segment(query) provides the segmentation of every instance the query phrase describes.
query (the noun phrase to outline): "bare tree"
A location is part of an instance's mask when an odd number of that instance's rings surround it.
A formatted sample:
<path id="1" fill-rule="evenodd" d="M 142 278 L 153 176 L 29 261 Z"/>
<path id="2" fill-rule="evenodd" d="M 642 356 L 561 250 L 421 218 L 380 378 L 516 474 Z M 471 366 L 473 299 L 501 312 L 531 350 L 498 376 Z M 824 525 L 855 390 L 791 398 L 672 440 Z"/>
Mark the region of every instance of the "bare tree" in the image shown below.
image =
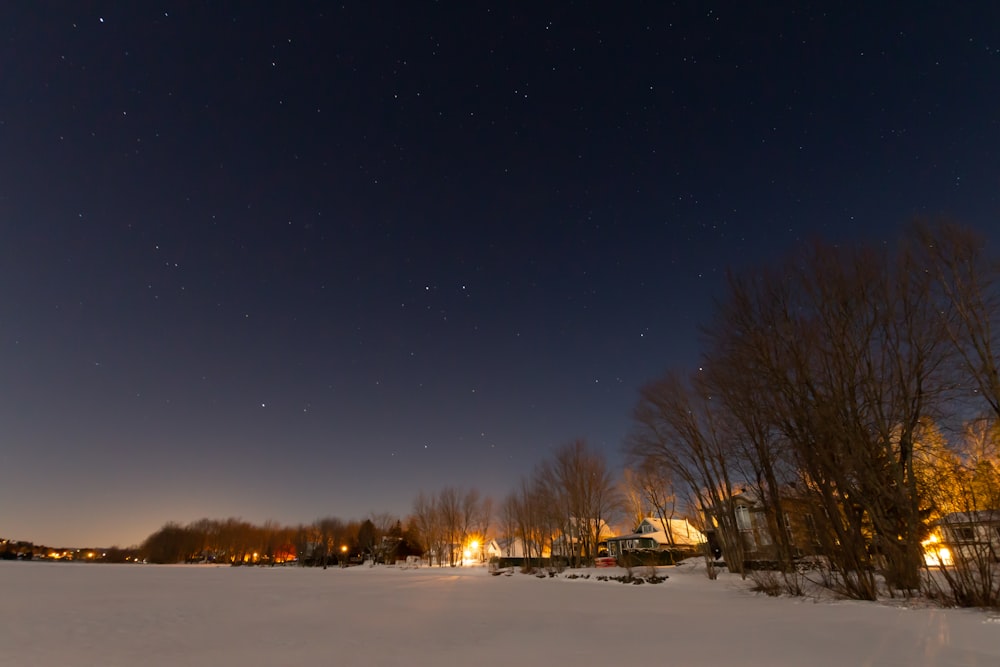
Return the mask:
<path id="1" fill-rule="evenodd" d="M 481 560 L 486 557 L 484 549 L 486 542 L 489 538 L 491 525 L 493 514 L 493 500 L 489 497 L 479 498 L 473 510 L 474 514 L 472 520 L 471 529 L 480 545 L 479 553 L 477 555 Z"/>
<path id="2" fill-rule="evenodd" d="M 438 516 L 440 521 L 440 526 L 445 537 L 444 544 L 448 554 L 448 564 L 453 567 L 457 565 L 457 558 L 460 551 L 459 547 L 462 535 L 463 517 L 460 491 L 454 487 L 449 486 L 441 489 L 438 494 L 437 501 Z"/>
<path id="3" fill-rule="evenodd" d="M 633 414 L 634 426 L 628 437 L 627 448 L 632 460 L 645 467 L 661 467 L 685 482 L 703 512 L 710 513 L 717 523 L 719 543 L 728 567 L 735 572 L 744 573 L 744 546 L 732 501 L 736 489 L 731 475 L 734 455 L 731 433 L 723 415 L 707 396 L 698 393 L 695 387 L 675 374 L 671 374 L 640 389 L 640 400 Z M 710 567 L 709 576 L 715 573 Z"/>
<path id="4" fill-rule="evenodd" d="M 547 499 L 547 491 L 544 483 L 537 473 L 531 478 L 522 478 L 512 494 L 507 497 L 505 508 L 507 514 L 513 522 L 515 530 L 512 536 L 522 546 L 522 569 L 529 572 L 532 567 L 532 561 L 542 558 L 545 541 L 549 540 L 550 550 L 553 529 L 552 524 L 551 500 Z"/>
<path id="5" fill-rule="evenodd" d="M 441 564 L 443 544 L 443 533 L 436 499 L 421 490 L 413 503 L 413 516 L 410 522 L 418 534 L 421 542 L 424 546 L 432 565 L 435 554 L 439 565 Z"/>
<path id="6" fill-rule="evenodd" d="M 911 249 L 918 267 L 931 276 L 944 298 L 938 313 L 941 328 L 953 344 L 960 357 L 968 381 L 996 417 L 1000 418 L 1000 296 L 1000 260 L 994 255 L 987 255 L 984 237 L 969 229 L 947 221 L 935 224 L 915 223 L 913 235 L 916 239 Z"/>
<path id="7" fill-rule="evenodd" d="M 603 456 L 589 448 L 583 440 L 575 440 L 558 448 L 552 458 L 542 463 L 537 472 L 541 487 L 552 493 L 553 501 L 550 506 L 557 510 L 557 529 L 562 556 L 569 558 L 575 567 L 594 560 L 597 553 L 597 545 L 606 522 L 618 511 L 621 503 L 617 488 Z"/>
<path id="8" fill-rule="evenodd" d="M 622 512 L 629 521 L 629 526 L 633 528 L 637 527 L 645 517 L 650 515 L 651 511 L 646 498 L 641 477 L 641 469 L 630 468 L 626 467 L 623 472 L 621 483 Z"/>
<path id="9" fill-rule="evenodd" d="M 498 541 L 502 547 L 512 545 L 518 534 L 519 499 L 516 493 L 512 491 L 505 496 L 500 506 L 498 531 L 500 539 Z M 509 556 L 511 552 L 501 554 L 504 556 Z"/>
<path id="10" fill-rule="evenodd" d="M 675 545 L 671 520 L 677 516 L 678 499 L 670 470 L 658 460 L 647 459 L 639 465 L 624 470 L 624 476 L 627 481 L 625 486 L 629 511 L 633 520 L 633 526 L 638 526 L 646 516 L 653 516 L 659 519 L 664 527 L 666 537 L 671 548 Z"/>
<path id="11" fill-rule="evenodd" d="M 750 441 L 754 471 L 766 490 L 778 488 L 768 468 L 772 463 L 770 444 L 776 430 L 808 487 L 825 510 L 846 593 L 867 599 L 876 595 L 874 578 L 867 574 L 873 553 L 891 589 L 913 590 L 919 585 L 922 527 L 916 476 L 913 467 L 913 436 L 922 418 L 936 413 L 947 385 L 945 374 L 948 351 L 939 322 L 940 301 L 935 300 L 929 277 L 909 251 L 896 254 L 870 248 L 843 248 L 817 244 L 802 258 L 791 261 L 780 271 L 730 278 L 730 295 L 711 334 L 721 362 L 753 380 L 753 397 L 765 421 L 754 423 L 755 411 L 722 394 Z"/>
<path id="12" fill-rule="evenodd" d="M 470 539 L 470 536 L 475 529 L 481 508 L 481 500 L 479 491 L 473 488 L 469 488 L 462 494 L 459 515 L 459 537 L 458 541 L 462 555 L 464 556 L 464 550 Z"/>
<path id="13" fill-rule="evenodd" d="M 784 446 L 786 442 L 761 409 L 758 402 L 760 395 L 768 389 L 761 386 L 761 377 L 743 370 L 753 365 L 753 360 L 741 358 L 747 352 L 741 347 L 745 340 L 734 342 L 728 335 L 728 328 L 724 326 L 714 331 L 708 330 L 710 351 L 697 378 L 702 392 L 719 401 L 730 416 L 733 429 L 734 456 L 732 464 L 736 473 L 755 493 L 760 500 L 768 523 L 767 528 L 776 546 L 777 563 L 780 569 L 787 572 L 793 568 L 794 551 L 786 518 L 783 495 L 796 473 Z"/>

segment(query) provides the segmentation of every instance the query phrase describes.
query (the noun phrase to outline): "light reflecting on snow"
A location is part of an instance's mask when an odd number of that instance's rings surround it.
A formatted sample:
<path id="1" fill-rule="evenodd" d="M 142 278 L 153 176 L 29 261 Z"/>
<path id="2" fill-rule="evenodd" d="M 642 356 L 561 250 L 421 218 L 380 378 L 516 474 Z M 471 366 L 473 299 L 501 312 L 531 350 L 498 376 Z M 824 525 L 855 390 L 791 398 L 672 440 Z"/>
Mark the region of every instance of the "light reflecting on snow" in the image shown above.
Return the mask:
<path id="1" fill-rule="evenodd" d="M 978 611 L 906 608 L 855 602 L 822 602 L 751 595 L 736 581 L 711 582 L 698 573 L 667 569 L 671 577 L 664 584 L 636 586 L 591 580 L 543 579 L 521 575 L 491 577 L 484 568 L 413 569 L 371 568 L 332 569 L 129 566 L 82 564 L 0 562 L 0 650 L 17 664 L 49 666 L 68 664 L 135 665 L 424 665 L 467 664 L 479 667 L 522 665 L 610 665 L 634 662 L 685 665 L 970 665 L 1000 665 L 1000 625 L 991 614 Z"/>

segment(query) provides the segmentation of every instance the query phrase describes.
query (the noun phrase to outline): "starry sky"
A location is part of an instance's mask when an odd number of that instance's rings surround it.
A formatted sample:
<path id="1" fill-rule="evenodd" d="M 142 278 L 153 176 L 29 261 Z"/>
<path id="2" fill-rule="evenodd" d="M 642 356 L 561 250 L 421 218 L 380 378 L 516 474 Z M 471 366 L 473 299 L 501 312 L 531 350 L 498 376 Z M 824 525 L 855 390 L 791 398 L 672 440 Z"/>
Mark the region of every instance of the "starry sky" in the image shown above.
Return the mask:
<path id="1" fill-rule="evenodd" d="M 134 545 L 167 521 L 230 516 L 292 524 L 330 515 L 361 519 L 371 511 L 407 514 L 418 491 L 473 486 L 499 500 L 558 445 L 581 437 L 617 466 L 639 386 L 670 368 L 693 368 L 699 360 L 698 326 L 708 321 L 728 269 L 765 265 L 807 239 L 892 241 L 914 216 L 950 215 L 995 237 L 1000 203 L 1000 7 L 994 3 L 418 2 L 166 2 L 8 2 L 0 16 L 0 535 L 54 545 Z"/>

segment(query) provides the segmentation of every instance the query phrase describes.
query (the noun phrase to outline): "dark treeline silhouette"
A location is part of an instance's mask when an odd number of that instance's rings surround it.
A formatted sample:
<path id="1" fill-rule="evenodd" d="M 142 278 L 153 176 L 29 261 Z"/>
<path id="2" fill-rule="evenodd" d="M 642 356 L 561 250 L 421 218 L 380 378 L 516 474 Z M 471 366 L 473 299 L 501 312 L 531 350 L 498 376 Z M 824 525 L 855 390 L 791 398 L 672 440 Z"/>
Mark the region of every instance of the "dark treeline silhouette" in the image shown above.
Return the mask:
<path id="1" fill-rule="evenodd" d="M 221 520 L 201 519 L 185 526 L 175 523 L 168 523 L 145 540 L 139 550 L 141 557 L 150 563 L 215 563 L 237 565 L 274 565 L 294 562 L 302 565 L 323 567 L 368 559 L 378 562 L 390 562 L 394 559 L 422 553 L 422 548 L 411 531 L 405 530 L 398 519 L 389 514 L 374 514 L 362 521 L 346 521 L 333 517 L 319 519 L 310 524 L 283 526 L 273 522 L 257 525 L 235 518 Z"/>

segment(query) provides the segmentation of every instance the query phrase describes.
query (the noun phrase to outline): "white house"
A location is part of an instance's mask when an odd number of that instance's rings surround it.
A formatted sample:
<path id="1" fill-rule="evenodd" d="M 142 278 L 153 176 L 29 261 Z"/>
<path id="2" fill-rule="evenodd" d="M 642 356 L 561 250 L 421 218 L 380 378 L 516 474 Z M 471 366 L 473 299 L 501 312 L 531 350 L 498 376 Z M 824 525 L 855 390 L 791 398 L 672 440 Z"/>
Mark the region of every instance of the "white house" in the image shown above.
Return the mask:
<path id="1" fill-rule="evenodd" d="M 704 534 L 684 519 L 668 519 L 664 522 L 657 517 L 645 517 L 633 533 L 607 538 L 608 552 L 610 556 L 619 557 L 627 553 L 644 553 L 659 552 L 671 550 L 694 551 L 707 541 Z"/>
<path id="2" fill-rule="evenodd" d="M 613 531 L 603 519 L 599 523 L 595 520 L 583 520 L 571 517 L 569 528 L 571 533 L 562 533 L 553 537 L 552 542 L 553 555 L 567 558 L 571 558 L 582 555 L 581 535 L 585 534 L 589 536 L 591 546 L 596 550 L 598 544 L 613 536 Z M 595 523 L 597 527 L 597 535 L 594 535 Z"/>
<path id="3" fill-rule="evenodd" d="M 942 542 L 951 552 L 951 557 L 970 560 L 1000 561 L 1000 510 L 978 510 L 980 511 L 953 513 L 942 517 L 938 523 L 942 533 Z"/>

